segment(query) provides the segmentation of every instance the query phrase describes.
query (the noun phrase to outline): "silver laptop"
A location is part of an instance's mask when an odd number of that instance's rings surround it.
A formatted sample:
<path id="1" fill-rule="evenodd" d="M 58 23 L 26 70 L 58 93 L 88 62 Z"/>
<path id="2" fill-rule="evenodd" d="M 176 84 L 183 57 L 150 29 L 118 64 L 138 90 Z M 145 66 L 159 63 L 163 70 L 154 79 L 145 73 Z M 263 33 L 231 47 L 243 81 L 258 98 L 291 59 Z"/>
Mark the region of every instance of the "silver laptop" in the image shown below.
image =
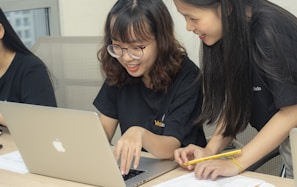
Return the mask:
<path id="1" fill-rule="evenodd" d="M 297 128 L 293 128 L 290 132 L 290 140 L 292 156 L 293 168 L 293 173 L 294 177 L 295 187 L 297 187 L 297 159 L 296 161 L 297 157 Z"/>
<path id="2" fill-rule="evenodd" d="M 0 101 L 0 113 L 2 113 L 5 122 L 11 134 L 28 169 L 31 173 L 69 180 L 98 186 L 113 187 L 137 186 L 177 167 L 176 163 L 172 161 L 141 157 L 140 164 L 136 171 L 137 175 L 133 178 L 127 179 L 121 175 L 119 168 L 100 122 L 98 115 L 94 112 L 75 110 L 41 106 Z"/>

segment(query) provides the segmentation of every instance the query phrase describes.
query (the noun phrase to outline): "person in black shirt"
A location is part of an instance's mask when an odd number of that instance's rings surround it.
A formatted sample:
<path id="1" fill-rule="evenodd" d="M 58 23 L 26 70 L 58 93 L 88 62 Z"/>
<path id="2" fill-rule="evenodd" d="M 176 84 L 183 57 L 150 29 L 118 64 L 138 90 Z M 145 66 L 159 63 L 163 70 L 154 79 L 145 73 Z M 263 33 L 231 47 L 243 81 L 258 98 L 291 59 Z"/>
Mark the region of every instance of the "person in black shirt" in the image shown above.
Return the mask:
<path id="1" fill-rule="evenodd" d="M 57 107 L 53 86 L 50 78 L 48 70 L 44 63 L 27 48 L 20 39 L 6 18 L 4 13 L 0 7 L 0 101 L 6 101 L 40 105 L 51 106 Z M 0 108 L 0 124 L 5 125 L 5 124 Z"/>
<path id="2" fill-rule="evenodd" d="M 226 1 L 218 0 L 174 0 L 177 9 L 185 18 L 188 30 L 198 35 L 202 42 L 202 53 L 201 68 L 203 76 L 204 104 L 197 123 L 201 125 L 208 124 L 216 124 L 216 129 L 206 147 L 190 146 L 175 151 L 175 160 L 181 164 L 191 159 L 215 154 L 221 152 L 229 142 L 245 129 L 249 123 L 260 132 L 253 139 L 242 148 L 242 153 L 234 159 L 208 161 L 200 164 L 188 166 L 189 170 L 195 169 L 195 173 L 198 178 L 210 178 L 214 179 L 220 176 L 233 176 L 243 171 L 269 153 L 280 146 L 280 152 L 285 164 L 287 177 L 292 178 L 292 161 L 288 138 L 289 133 L 292 128 L 297 127 L 297 55 L 296 51 L 297 45 L 297 18 L 286 10 L 267 0 L 230 0 Z"/>
<path id="3" fill-rule="evenodd" d="M 160 0 L 118 0 L 108 14 L 105 27 L 104 45 L 98 52 L 99 61 L 106 76 L 106 80 L 94 101 L 94 105 L 100 112 L 100 119 L 109 140 L 111 140 L 119 124 L 122 135 L 115 145 L 115 158 L 121 160 L 120 169 L 123 174 L 127 174 L 135 157 L 134 168 L 138 166 L 141 150 L 148 151 L 156 157 L 162 159 L 173 159 L 174 149 L 191 144 L 205 146 L 206 142 L 202 127 L 193 126 L 200 110 L 203 98 L 199 68 L 188 58 L 185 50 L 174 37 L 173 22 L 165 4 Z"/>

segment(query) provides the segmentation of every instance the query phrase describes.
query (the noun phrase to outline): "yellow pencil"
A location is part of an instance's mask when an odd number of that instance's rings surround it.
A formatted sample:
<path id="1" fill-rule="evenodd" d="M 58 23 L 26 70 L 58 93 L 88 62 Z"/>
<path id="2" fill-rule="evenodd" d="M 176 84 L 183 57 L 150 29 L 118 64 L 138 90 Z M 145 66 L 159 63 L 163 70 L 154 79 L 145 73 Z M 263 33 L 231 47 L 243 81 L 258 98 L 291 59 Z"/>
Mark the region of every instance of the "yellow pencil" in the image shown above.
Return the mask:
<path id="1" fill-rule="evenodd" d="M 184 166 L 192 165 L 194 164 L 208 160 L 210 160 L 222 158 L 232 156 L 238 154 L 242 153 L 241 152 L 241 149 L 239 149 L 237 150 L 231 151 L 223 153 L 210 156 L 197 159 L 192 160 L 188 162 L 181 164 Z"/>

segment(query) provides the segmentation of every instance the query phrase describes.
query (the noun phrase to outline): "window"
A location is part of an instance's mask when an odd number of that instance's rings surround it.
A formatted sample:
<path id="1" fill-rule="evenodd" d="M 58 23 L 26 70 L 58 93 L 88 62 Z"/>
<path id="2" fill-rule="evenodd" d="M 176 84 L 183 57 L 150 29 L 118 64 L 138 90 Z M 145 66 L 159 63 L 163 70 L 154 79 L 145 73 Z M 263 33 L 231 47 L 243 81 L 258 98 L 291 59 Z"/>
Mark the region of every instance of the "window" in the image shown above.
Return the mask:
<path id="1" fill-rule="evenodd" d="M 0 0 L 2 9 L 16 32 L 28 48 L 31 48 L 32 46 L 40 36 L 46 36 L 53 35 L 60 36 L 60 26 L 58 5 L 58 0 Z"/>

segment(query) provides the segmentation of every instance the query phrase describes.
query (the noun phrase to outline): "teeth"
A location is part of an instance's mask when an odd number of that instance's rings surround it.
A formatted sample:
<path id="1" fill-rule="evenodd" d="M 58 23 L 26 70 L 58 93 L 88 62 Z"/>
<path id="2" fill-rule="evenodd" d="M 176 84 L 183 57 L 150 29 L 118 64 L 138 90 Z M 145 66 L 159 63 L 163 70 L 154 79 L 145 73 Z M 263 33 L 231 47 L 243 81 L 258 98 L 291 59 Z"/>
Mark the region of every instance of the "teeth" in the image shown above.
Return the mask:
<path id="1" fill-rule="evenodd" d="M 136 67 L 138 65 L 136 64 L 128 64 L 127 66 L 130 68 Z"/>

